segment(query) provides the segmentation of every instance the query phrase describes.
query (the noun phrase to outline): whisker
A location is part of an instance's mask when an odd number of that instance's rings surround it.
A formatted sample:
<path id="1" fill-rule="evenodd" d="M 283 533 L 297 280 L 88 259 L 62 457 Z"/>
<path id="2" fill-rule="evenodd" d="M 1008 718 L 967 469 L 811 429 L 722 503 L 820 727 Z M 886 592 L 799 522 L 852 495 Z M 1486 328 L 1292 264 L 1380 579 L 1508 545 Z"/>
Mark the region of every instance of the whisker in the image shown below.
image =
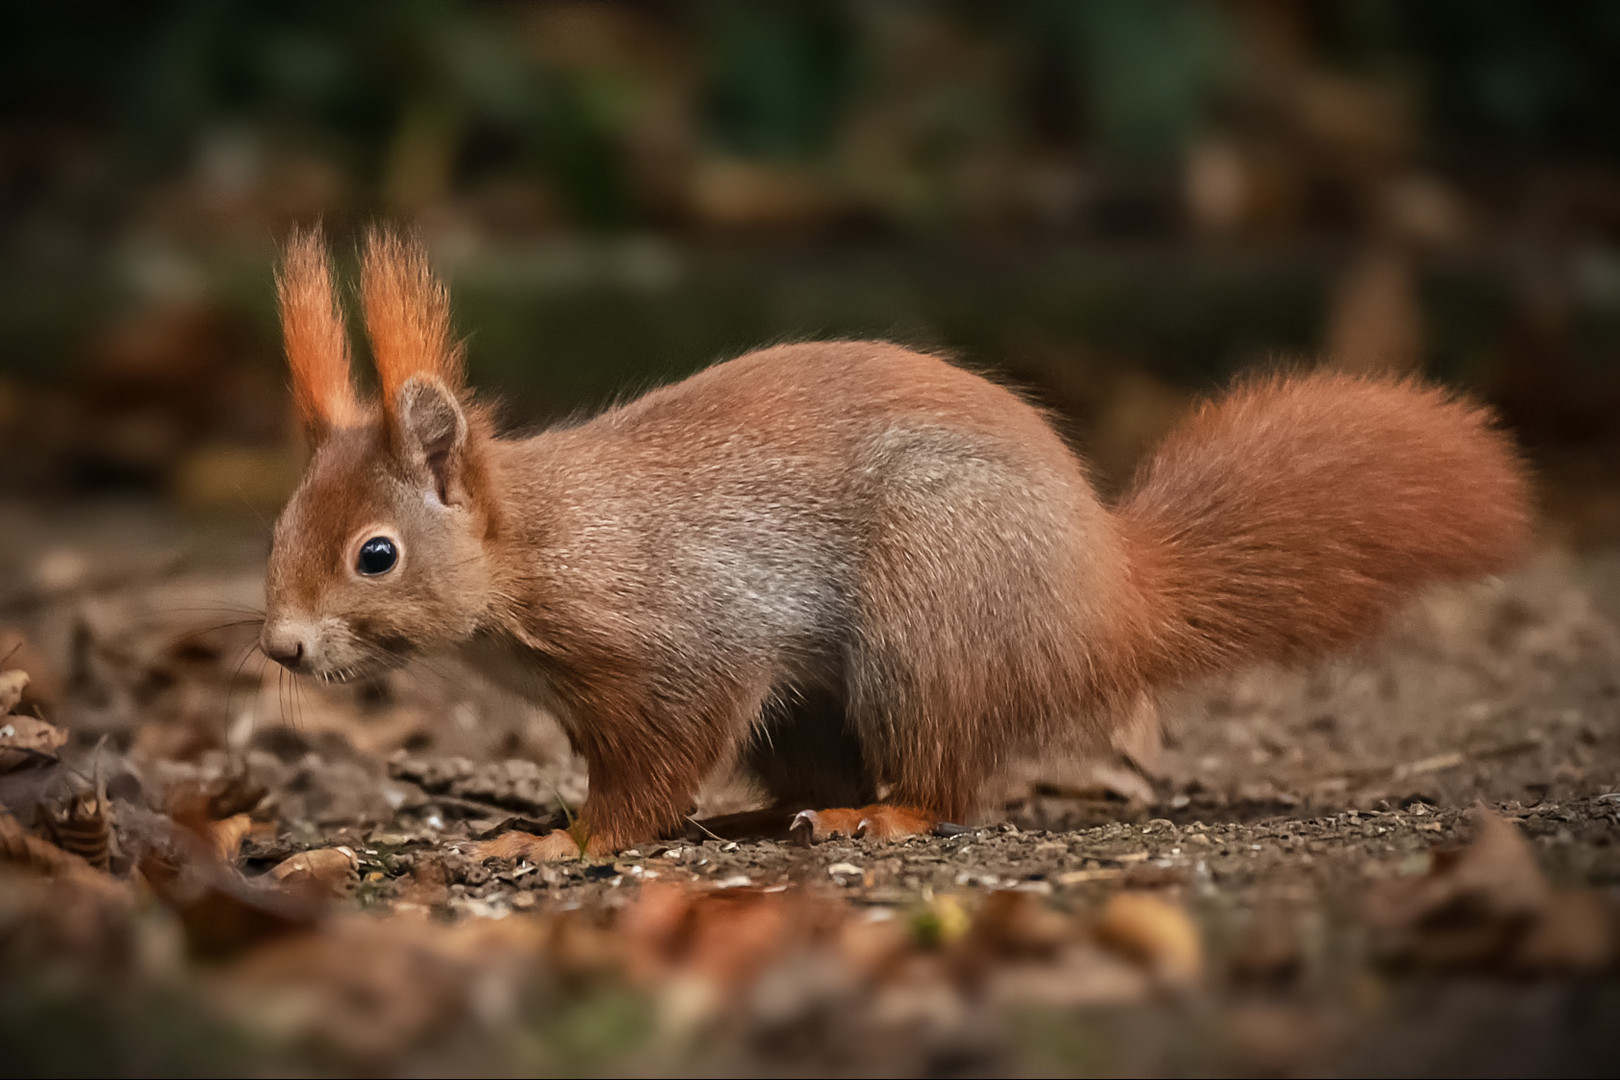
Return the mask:
<path id="1" fill-rule="evenodd" d="M 251 731 L 255 734 L 259 727 L 258 722 L 261 717 L 261 705 L 263 698 L 263 677 L 266 666 L 271 662 L 267 654 L 263 654 L 261 649 L 261 658 L 255 676 L 253 684 L 255 689 L 251 708 L 249 712 Z"/>
<path id="2" fill-rule="evenodd" d="M 246 644 L 235 654 L 235 658 L 230 667 L 225 689 L 223 729 L 228 740 L 230 731 L 235 721 L 235 704 L 238 694 L 242 692 L 241 684 L 243 668 L 259 648 L 257 641 L 251 641 Z M 253 683 L 253 694 L 255 699 L 262 690 L 262 664 L 259 676 Z"/>
<path id="3" fill-rule="evenodd" d="M 277 671 L 277 702 L 280 722 L 283 727 L 290 727 L 296 730 L 288 714 L 286 699 L 286 682 L 287 670 L 284 666 Z"/>
<path id="4" fill-rule="evenodd" d="M 201 613 L 238 615 L 263 617 L 266 613 L 262 607 L 224 603 L 175 605 L 157 604 L 147 608 L 150 615 L 168 615 Z"/>
<path id="5" fill-rule="evenodd" d="M 186 632 L 163 643 L 162 651 L 171 652 L 200 638 L 214 633 L 251 626 L 262 625 L 262 619 L 244 619 L 210 625 Z"/>
<path id="6" fill-rule="evenodd" d="M 307 728 L 305 721 L 305 693 L 303 681 L 297 673 L 292 673 L 291 684 L 295 722 L 301 729 Z"/>

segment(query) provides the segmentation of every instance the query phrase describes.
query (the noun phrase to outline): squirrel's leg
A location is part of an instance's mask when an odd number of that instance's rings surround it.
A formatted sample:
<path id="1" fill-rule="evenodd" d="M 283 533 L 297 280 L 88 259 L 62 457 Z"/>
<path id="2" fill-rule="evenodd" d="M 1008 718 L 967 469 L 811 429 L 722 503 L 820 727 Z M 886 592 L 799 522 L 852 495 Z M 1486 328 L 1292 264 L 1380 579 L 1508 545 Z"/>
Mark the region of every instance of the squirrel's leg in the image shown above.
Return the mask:
<path id="1" fill-rule="evenodd" d="M 513 831 L 474 846 L 473 853 L 478 859 L 496 856 L 533 862 L 558 861 L 611 854 L 629 847 L 659 839 L 678 825 L 692 804 L 706 769 L 696 762 L 646 757 L 621 748 L 613 758 L 603 758 L 586 752 L 590 789 L 576 821 L 570 827 L 539 835 Z"/>
<path id="2" fill-rule="evenodd" d="M 862 758 L 873 776 L 889 783 L 884 799 L 864 805 L 805 810 L 793 817 L 789 831 L 799 842 L 816 842 L 838 834 L 854 838 L 883 839 L 930 833 L 942 822 L 962 822 L 974 808 L 988 765 L 1000 756 L 992 741 L 996 729 L 986 723 L 989 695 L 970 678 L 960 677 L 975 670 L 973 664 L 956 664 L 946 655 L 920 654 L 906 643 L 918 635 L 891 630 L 887 633 L 870 632 L 850 658 L 846 686 L 849 729 L 860 744 Z M 942 616 L 935 627 L 950 625 Z"/>
<path id="3" fill-rule="evenodd" d="M 892 755 L 882 773 L 895 779 L 884 800 L 860 807 L 804 810 L 793 817 L 790 827 L 791 836 L 802 843 L 817 842 L 838 834 L 853 838 L 885 839 L 930 833 L 943 822 L 961 822 L 968 815 L 982 780 L 980 763 L 988 759 L 964 730 L 962 739 L 935 741 L 931 753 L 914 744 L 907 755 Z M 937 720 L 942 710 L 932 713 Z"/>
<path id="4" fill-rule="evenodd" d="M 680 824 L 693 805 L 701 782 L 736 745 L 737 737 L 748 721 L 737 718 L 735 707 L 693 705 L 682 710 L 673 697 L 657 705 L 643 702 L 632 710 L 612 715 L 600 708 L 574 735 L 575 747 L 587 761 L 589 791 L 577 819 L 568 829 L 557 829 L 542 836 L 513 832 L 474 847 L 479 858 L 494 855 L 543 862 L 609 854 L 668 835 Z M 681 709 L 678 723 L 671 713 Z"/>

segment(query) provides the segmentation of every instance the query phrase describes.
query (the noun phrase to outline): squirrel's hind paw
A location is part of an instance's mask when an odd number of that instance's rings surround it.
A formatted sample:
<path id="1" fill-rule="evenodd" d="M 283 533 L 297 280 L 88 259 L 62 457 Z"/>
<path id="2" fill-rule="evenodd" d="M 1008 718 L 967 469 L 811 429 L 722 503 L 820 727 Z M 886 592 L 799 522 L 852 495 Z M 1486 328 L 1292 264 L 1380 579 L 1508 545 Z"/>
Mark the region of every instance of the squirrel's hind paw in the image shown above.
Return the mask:
<path id="1" fill-rule="evenodd" d="M 858 839 L 887 839 L 929 833 L 940 823 L 936 814 L 918 808 L 880 804 L 864 807 L 801 811 L 794 817 L 790 826 L 790 835 L 796 842 L 807 845 L 825 840 L 837 835 Z"/>
<path id="2" fill-rule="evenodd" d="M 513 861 L 525 861 L 533 863 L 564 861 L 579 859 L 584 854 L 579 843 L 573 835 L 565 830 L 557 829 L 541 836 L 519 831 L 505 832 L 489 840 L 477 842 L 471 846 L 469 853 L 475 861 L 496 857 Z"/>

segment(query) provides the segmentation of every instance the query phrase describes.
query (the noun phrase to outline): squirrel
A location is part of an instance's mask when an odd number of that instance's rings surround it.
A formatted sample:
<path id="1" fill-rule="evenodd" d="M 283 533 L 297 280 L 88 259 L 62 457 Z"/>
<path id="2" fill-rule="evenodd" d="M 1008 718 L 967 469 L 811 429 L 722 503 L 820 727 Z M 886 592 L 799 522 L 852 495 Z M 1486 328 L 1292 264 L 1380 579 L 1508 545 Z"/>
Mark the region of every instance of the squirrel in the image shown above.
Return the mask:
<path id="1" fill-rule="evenodd" d="M 1115 737 L 1162 689 L 1242 664 L 1304 661 L 1366 640 L 1420 586 L 1503 573 L 1527 552 L 1532 524 L 1527 470 L 1487 409 L 1421 381 L 1323 372 L 1251 377 L 1204 404 L 1169 434 L 1116 505 L 1106 505 L 1049 417 L 1009 389 L 930 354 L 874 340 L 779 344 L 723 362 L 582 421 L 507 439 L 466 386 L 446 293 L 419 243 L 376 230 L 362 255 L 361 297 L 378 379 L 374 400 L 356 392 L 332 271 L 318 232 L 292 235 L 276 282 L 293 394 L 313 451 L 301 483 L 274 527 L 261 648 L 292 671 L 334 681 L 380 671 L 429 650 L 456 650 L 500 685 L 552 710 L 589 769 L 588 795 L 572 827 L 524 840 L 532 860 L 606 854 L 664 837 L 684 822 L 703 780 L 729 765 L 751 774 L 802 837 L 912 835 L 973 814 L 985 784 L 1017 755 Z"/>

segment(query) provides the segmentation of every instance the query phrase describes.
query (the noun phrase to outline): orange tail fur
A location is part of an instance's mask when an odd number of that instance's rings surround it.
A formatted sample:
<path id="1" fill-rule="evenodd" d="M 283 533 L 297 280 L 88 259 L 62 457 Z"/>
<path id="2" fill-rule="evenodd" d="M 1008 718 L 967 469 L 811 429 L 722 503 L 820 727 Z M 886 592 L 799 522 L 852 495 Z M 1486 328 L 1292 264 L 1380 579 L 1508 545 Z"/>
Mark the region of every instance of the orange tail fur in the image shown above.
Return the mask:
<path id="1" fill-rule="evenodd" d="M 1484 409 L 1418 383 L 1323 373 L 1254 380 L 1200 409 L 1173 432 L 1145 468 L 1120 508 L 1120 519 L 1134 541 L 1135 570 L 1141 595 L 1137 661 L 1148 682 L 1167 682 L 1245 662 L 1301 660 L 1363 639 L 1417 586 L 1504 571 L 1528 548 L 1531 518 L 1527 480 L 1520 459 Z"/>

